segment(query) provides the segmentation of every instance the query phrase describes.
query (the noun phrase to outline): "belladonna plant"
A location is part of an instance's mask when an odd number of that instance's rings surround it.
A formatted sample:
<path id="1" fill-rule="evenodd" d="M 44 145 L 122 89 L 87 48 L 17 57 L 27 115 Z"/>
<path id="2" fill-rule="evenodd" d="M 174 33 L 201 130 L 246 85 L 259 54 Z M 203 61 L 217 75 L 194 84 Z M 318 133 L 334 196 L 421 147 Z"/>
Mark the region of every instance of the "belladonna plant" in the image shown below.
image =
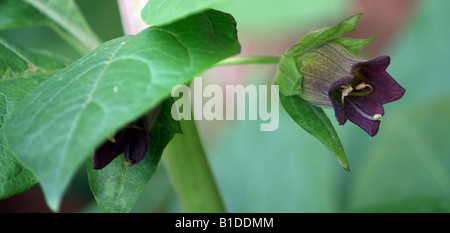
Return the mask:
<path id="1" fill-rule="evenodd" d="M 0 92 L 6 102 L 0 105 L 0 110 L 6 118 L 2 121 L 0 143 L 0 160 L 9 162 L 0 164 L 0 176 L 5 178 L 0 188 L 0 199 L 20 193 L 39 182 L 49 206 L 53 211 L 58 211 L 64 192 L 81 165 L 85 164 L 91 189 L 101 212 L 127 212 L 131 210 L 155 171 L 164 152 L 165 167 L 184 210 L 188 212 L 221 212 L 225 211 L 194 121 L 185 120 L 177 121 L 171 117 L 172 100 L 170 93 L 174 87 L 191 82 L 193 78 L 213 67 L 221 65 L 266 64 L 279 65 L 275 83 L 279 88 L 280 101 L 291 118 L 307 132 L 321 141 L 336 157 L 345 170 L 350 169 L 342 144 L 332 124 L 321 107 L 333 108 L 339 125 L 350 120 L 373 136 L 378 132 L 381 118 L 385 115 L 383 105 L 401 98 L 405 91 L 386 71 L 391 59 L 386 55 L 367 61 L 358 56 L 359 50 L 374 39 L 357 39 L 341 37 L 354 29 L 360 15 L 352 16 L 333 27 L 309 32 L 280 57 L 231 57 L 240 53 L 241 46 L 237 37 L 236 22 L 231 14 L 204 8 L 186 12 L 185 17 L 176 17 L 166 21 L 154 22 L 161 14 L 162 1 L 152 0 L 139 12 L 134 12 L 138 7 L 120 7 L 126 25 L 137 25 L 133 16 L 140 16 L 151 27 L 102 43 L 96 37 L 90 30 L 75 30 L 89 27 L 70 27 L 56 19 L 54 28 L 85 55 L 73 63 L 56 55 L 24 49 L 0 37 L 0 66 Z M 48 10 L 49 19 L 53 20 L 56 11 L 63 15 L 67 12 L 78 14 L 73 0 L 65 3 L 30 1 L 18 1 L 21 9 Z M 7 10 L 17 10 L 10 3 Z M 119 1 L 128 4 L 134 1 Z M 81 37 L 69 38 L 72 34 Z"/>

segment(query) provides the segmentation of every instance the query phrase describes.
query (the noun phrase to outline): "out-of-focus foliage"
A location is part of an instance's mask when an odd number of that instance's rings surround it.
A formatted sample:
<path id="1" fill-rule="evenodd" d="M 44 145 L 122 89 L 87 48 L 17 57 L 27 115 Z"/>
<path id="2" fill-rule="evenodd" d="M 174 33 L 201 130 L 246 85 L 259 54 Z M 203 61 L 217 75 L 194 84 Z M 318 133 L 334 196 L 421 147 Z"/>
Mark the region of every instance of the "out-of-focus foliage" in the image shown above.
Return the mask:
<path id="1" fill-rule="evenodd" d="M 0 3 L 0 30 L 2 30 L 17 27 L 30 26 L 34 25 L 47 23 L 48 19 L 37 10 L 28 4 L 22 1 L 10 0 L 2 0 Z"/>
<path id="2" fill-rule="evenodd" d="M 347 7 L 349 7 L 350 0 L 342 0 L 338 1 L 332 0 L 323 0 L 319 1 L 313 0 L 300 0 L 296 1 L 290 0 L 275 1 L 271 0 L 222 0 L 213 5 L 213 7 L 229 13 L 233 15 L 238 23 L 238 31 L 243 34 L 263 35 L 266 37 L 276 38 L 280 35 L 296 35 L 301 30 L 307 29 L 308 30 L 321 28 L 331 25 L 323 24 L 316 24 L 318 19 L 333 19 L 335 21 L 344 18 L 343 14 Z"/>

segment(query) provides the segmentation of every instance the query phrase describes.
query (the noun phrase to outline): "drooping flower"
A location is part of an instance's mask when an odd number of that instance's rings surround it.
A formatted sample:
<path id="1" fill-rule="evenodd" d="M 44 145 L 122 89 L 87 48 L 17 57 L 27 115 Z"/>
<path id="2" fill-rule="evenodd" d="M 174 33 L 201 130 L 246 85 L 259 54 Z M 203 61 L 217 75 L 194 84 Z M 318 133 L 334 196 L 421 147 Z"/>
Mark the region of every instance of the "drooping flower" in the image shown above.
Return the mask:
<path id="1" fill-rule="evenodd" d="M 406 90 L 398 84 L 386 71 L 391 59 L 387 56 L 381 56 L 368 61 L 359 58 L 339 44 L 333 43 L 325 43 L 297 60 L 297 64 L 299 71 L 303 76 L 300 96 L 314 105 L 325 107 L 332 107 L 335 112 L 335 116 L 340 125 L 344 125 L 348 119 L 357 125 L 367 132 L 371 137 L 377 134 L 381 120 L 384 114 L 383 104 L 387 103 L 400 99 Z"/>
<path id="2" fill-rule="evenodd" d="M 98 147 L 94 153 L 92 165 L 94 169 L 98 170 L 103 168 L 113 161 L 118 156 L 123 153 L 125 158 L 125 163 L 131 166 L 138 163 L 143 159 L 147 152 L 149 142 L 151 139 L 149 128 L 150 128 L 147 116 L 145 116 L 140 118 L 136 121 L 127 125 L 122 129 L 107 139 L 103 144 Z"/>

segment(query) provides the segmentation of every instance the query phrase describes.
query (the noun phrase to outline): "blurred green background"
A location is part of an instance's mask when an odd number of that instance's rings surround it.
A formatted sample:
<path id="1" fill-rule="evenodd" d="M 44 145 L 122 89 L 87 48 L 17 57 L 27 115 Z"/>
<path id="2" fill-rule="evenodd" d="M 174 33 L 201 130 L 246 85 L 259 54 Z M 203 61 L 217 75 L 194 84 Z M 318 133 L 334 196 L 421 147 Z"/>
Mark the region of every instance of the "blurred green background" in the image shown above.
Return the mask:
<path id="1" fill-rule="evenodd" d="M 332 109 L 326 111 L 340 136 L 348 157 L 352 171 L 347 173 L 328 150 L 317 140 L 305 132 L 289 118 L 280 105 L 280 124 L 278 130 L 271 132 L 259 132 L 260 121 L 202 121 L 198 123 L 212 169 L 228 212 L 450 212 L 450 138 L 447 133 L 450 129 L 450 79 L 447 69 L 450 63 L 450 55 L 447 44 L 450 40 L 450 30 L 447 25 L 450 20 L 450 2 L 445 0 L 420 1 L 406 0 L 282 0 L 278 1 L 266 0 L 225 0 L 214 7 L 230 13 L 236 18 L 243 55 L 280 55 L 307 31 L 336 24 L 342 19 L 360 12 L 364 13 L 354 33 L 350 33 L 352 37 L 366 38 L 376 35 L 376 40 L 362 51 L 361 57 L 369 59 L 382 55 L 391 55 L 391 64 L 387 71 L 408 91 L 401 100 L 385 105 L 386 114 L 383 119 L 378 135 L 372 138 L 359 128 L 349 122 L 344 126 L 337 125 Z M 155 175 L 145 189 L 133 212 L 178 212 L 182 211 L 171 186 L 162 162 Z M 123 35 L 116 0 L 78 0 L 77 2 L 94 30 L 104 41 Z M 209 83 L 224 84 L 271 84 L 277 67 L 253 65 L 215 68 L 202 75 Z M 50 30 L 44 27 L 32 27 L 5 31 L 0 34 L 27 47 L 47 49 L 75 59 L 81 56 Z M 72 183 L 63 201 L 62 212 L 97 211 L 89 188 L 85 171 L 83 167 Z M 0 202 L 0 212 L 48 212 L 38 185 L 26 192 Z"/>

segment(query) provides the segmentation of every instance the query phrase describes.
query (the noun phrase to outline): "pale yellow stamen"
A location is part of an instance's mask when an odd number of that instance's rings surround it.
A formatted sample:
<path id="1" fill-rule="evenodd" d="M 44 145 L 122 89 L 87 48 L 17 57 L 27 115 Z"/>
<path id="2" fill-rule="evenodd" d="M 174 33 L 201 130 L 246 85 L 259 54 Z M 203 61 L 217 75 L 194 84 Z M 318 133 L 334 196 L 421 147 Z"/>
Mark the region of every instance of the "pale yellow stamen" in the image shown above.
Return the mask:
<path id="1" fill-rule="evenodd" d="M 114 143 L 116 143 L 115 136 L 116 133 L 111 134 L 113 135 L 108 136 L 108 140 Z"/>
<path id="2" fill-rule="evenodd" d="M 133 165 L 133 161 L 125 160 L 124 159 L 124 164 L 128 166 L 129 166 Z"/>
<path id="3" fill-rule="evenodd" d="M 341 100 L 342 105 L 344 105 L 344 97 L 348 96 L 351 91 L 352 93 L 353 89 L 351 85 L 347 85 L 345 86 L 341 86 L 342 89 Z"/>
<path id="4" fill-rule="evenodd" d="M 365 82 L 363 82 L 359 84 L 355 87 L 355 90 L 359 90 L 363 89 L 368 86 Z"/>
<path id="5" fill-rule="evenodd" d="M 376 120 L 381 121 L 382 119 L 382 115 L 380 114 L 375 114 L 374 116 L 373 114 L 373 119 Z"/>
<path id="6" fill-rule="evenodd" d="M 113 137 L 115 136 L 108 136 L 108 140 L 114 143 L 116 142 L 115 138 Z"/>
<path id="7" fill-rule="evenodd" d="M 353 96 L 364 96 L 372 93 L 373 91 L 373 87 L 370 85 L 363 82 L 357 85 L 356 85 L 354 89 L 357 90 L 357 91 L 349 93 L 348 95 Z M 363 91 L 364 88 L 368 88 L 368 90 Z"/>
<path id="8" fill-rule="evenodd" d="M 348 101 L 361 116 L 369 120 L 376 121 L 381 121 L 382 117 L 382 115 L 380 114 L 375 114 L 372 116 L 366 113 L 357 106 L 357 105 L 350 101 Z"/>

